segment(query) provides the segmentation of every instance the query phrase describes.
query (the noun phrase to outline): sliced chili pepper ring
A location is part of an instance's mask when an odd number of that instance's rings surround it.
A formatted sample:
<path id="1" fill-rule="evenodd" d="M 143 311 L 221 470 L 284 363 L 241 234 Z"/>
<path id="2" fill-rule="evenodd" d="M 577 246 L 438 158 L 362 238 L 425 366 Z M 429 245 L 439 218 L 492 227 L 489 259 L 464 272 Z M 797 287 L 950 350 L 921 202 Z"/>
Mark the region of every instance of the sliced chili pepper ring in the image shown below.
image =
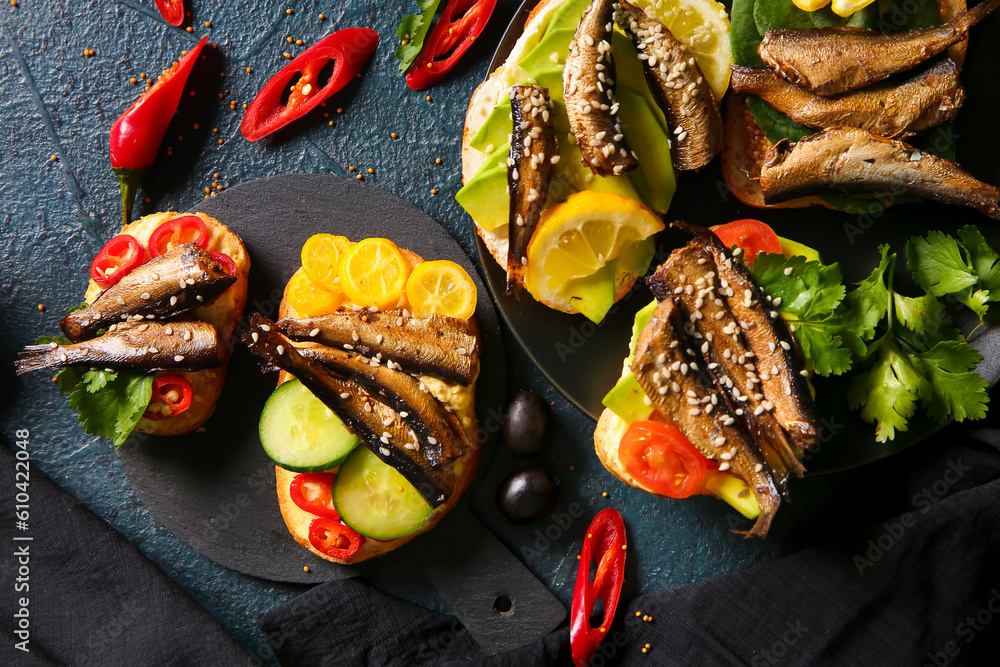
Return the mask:
<path id="1" fill-rule="evenodd" d="M 144 413 L 143 418 L 155 421 L 160 421 L 174 417 L 184 412 L 190 407 L 193 397 L 193 391 L 189 383 L 183 378 L 177 375 L 165 375 L 154 379 L 152 387 L 152 396 L 149 405 Z"/>
<path id="2" fill-rule="evenodd" d="M 203 248 L 207 248 L 209 233 L 207 227 L 201 218 L 192 215 L 175 218 L 167 221 L 158 226 L 151 234 L 148 243 L 148 250 L 152 258 L 161 256 L 176 246 L 194 242 Z"/>
<path id="3" fill-rule="evenodd" d="M 420 54 L 407 73 L 406 80 L 409 87 L 414 90 L 419 90 L 435 84 L 449 72 L 482 33 L 492 14 L 497 0 L 451 0 L 428 37 Z"/>
<path id="4" fill-rule="evenodd" d="M 305 511 L 332 520 L 339 520 L 340 516 L 333 503 L 332 490 L 335 475 L 331 473 L 303 473 L 295 476 L 290 485 L 290 496 L 294 504 Z"/>
<path id="5" fill-rule="evenodd" d="M 214 251 L 209 253 L 210 257 L 221 264 L 225 272 L 230 276 L 237 277 L 237 273 L 238 271 L 236 263 L 230 256 L 222 252 Z"/>
<path id="6" fill-rule="evenodd" d="M 248 141 L 257 141 L 305 115 L 345 86 L 352 80 L 375 50 L 379 40 L 377 32 L 369 29 L 353 27 L 337 31 L 312 45 L 271 78 L 264 86 L 248 107 L 241 124 L 241 133 Z M 320 75 L 331 60 L 334 68 L 326 82 L 320 81 Z M 286 102 L 282 103 L 283 94 L 291 88 Z"/>
<path id="7" fill-rule="evenodd" d="M 323 517 L 318 517 L 311 522 L 309 529 L 309 538 L 310 544 L 322 553 L 333 558 L 345 560 L 356 554 L 365 541 L 366 538 L 341 522 Z"/>
<path id="8" fill-rule="evenodd" d="M 91 264 L 90 273 L 91 278 L 101 287 L 105 289 L 113 285 L 134 269 L 142 264 L 145 253 L 143 248 L 135 238 L 126 234 L 119 234 L 102 247 Z"/>
<path id="9" fill-rule="evenodd" d="M 584 541 L 573 597 L 571 614 L 570 638 L 572 659 L 576 667 L 586 667 L 607 635 L 615 615 L 623 581 L 627 545 L 624 524 L 620 515 L 615 509 L 607 508 L 596 515 L 588 528 L 587 535 Z M 591 626 L 590 616 L 595 610 L 598 599 L 603 602 L 603 617 L 600 625 L 596 627 Z M 595 579 L 590 582 L 590 572 L 592 561 L 597 563 Z"/>

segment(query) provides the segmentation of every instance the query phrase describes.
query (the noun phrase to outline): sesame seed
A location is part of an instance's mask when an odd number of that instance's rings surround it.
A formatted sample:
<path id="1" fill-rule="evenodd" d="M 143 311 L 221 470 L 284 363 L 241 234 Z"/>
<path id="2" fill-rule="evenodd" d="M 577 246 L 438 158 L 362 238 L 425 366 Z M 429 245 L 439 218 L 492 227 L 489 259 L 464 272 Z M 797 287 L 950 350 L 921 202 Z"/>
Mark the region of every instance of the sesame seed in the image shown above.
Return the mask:
<path id="1" fill-rule="evenodd" d="M 184 355 L 175 355 L 173 359 L 174 359 L 174 361 L 179 363 L 183 361 L 185 359 Z"/>

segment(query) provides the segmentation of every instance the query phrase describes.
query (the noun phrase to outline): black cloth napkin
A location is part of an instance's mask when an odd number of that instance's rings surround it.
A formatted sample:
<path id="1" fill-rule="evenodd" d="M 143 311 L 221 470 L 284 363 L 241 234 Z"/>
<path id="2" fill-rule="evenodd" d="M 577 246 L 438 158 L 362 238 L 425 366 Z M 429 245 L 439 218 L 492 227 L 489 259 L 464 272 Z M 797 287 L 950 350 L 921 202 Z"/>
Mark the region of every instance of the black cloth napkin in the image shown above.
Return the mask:
<path id="1" fill-rule="evenodd" d="M 201 665 L 231 666 L 258 664 L 225 631 L 207 611 L 121 535 L 32 466 L 24 492 L 14 484 L 24 482 L 24 465 L 17 469 L 15 456 L 5 447 L 0 447 L 0 660 L 1 666 L 40 665 L 122 667 Z M 28 494 L 27 530 L 19 530 L 16 504 L 24 504 L 19 492 Z M 22 623 L 23 609 L 27 610 L 28 643 L 23 645 Z M 30 651 L 18 649 L 19 643 Z M 15 540 L 29 536 L 31 540 Z"/>
<path id="2" fill-rule="evenodd" d="M 803 546 L 782 558 L 725 576 L 634 598 L 625 605 L 592 665 L 874 665 L 899 666 L 992 665 L 1000 663 L 1000 457 L 1000 424 L 954 425 L 908 451 L 860 469 L 792 487 L 794 493 L 807 493 L 810 483 L 831 487 L 833 501 L 798 530 Z M 529 666 L 571 664 L 568 631 L 564 628 L 534 644 L 496 656 L 486 656 L 458 621 L 388 596 L 357 580 L 325 583 L 259 616 L 258 623 L 283 666 L 377 665 L 381 666 L 450 665 Z"/>

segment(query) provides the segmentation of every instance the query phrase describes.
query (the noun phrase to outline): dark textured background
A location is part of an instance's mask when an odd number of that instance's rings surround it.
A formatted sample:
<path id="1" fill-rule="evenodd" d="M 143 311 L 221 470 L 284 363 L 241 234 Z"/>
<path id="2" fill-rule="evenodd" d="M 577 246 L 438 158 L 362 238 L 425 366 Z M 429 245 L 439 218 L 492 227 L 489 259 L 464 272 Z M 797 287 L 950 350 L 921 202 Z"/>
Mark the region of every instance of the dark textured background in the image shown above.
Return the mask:
<path id="1" fill-rule="evenodd" d="M 484 75 L 493 50 L 516 6 L 509 0 L 501 0 L 489 28 L 452 75 L 428 92 L 408 90 L 392 56 L 396 23 L 413 3 L 193 0 L 193 35 L 162 22 L 151 0 L 20 0 L 16 9 L 5 0 L 0 8 L 0 179 L 2 266 L 0 270 L 0 358 L 2 362 L 2 437 L 8 446 L 17 427 L 32 430 L 32 462 L 124 535 L 185 588 L 262 661 L 271 655 L 254 623 L 255 615 L 305 590 L 300 586 L 277 584 L 236 574 L 198 555 L 161 527 L 137 500 L 108 441 L 83 435 L 72 413 L 45 374 L 15 380 L 9 364 L 17 349 L 40 334 L 53 332 L 63 311 L 81 300 L 91 257 L 120 226 L 119 195 L 107 158 L 107 128 L 143 89 L 128 78 L 161 70 L 206 32 L 220 47 L 196 67 L 178 115 L 166 136 L 173 155 L 164 150 L 140 191 L 136 215 L 169 209 L 182 210 L 198 203 L 213 180 L 227 186 L 281 173 L 348 173 L 351 164 L 364 171 L 364 178 L 418 205 L 451 232 L 470 256 L 474 254 L 469 220 L 452 198 L 460 185 L 459 152 L 463 115 L 470 92 Z M 732 516 L 720 502 L 699 497 L 683 503 L 658 500 L 625 487 L 605 473 L 591 450 L 592 423 L 557 393 L 507 339 L 511 389 L 533 387 L 554 404 L 549 449 L 544 459 L 562 480 L 558 514 L 583 514 L 561 525 L 557 516 L 520 529 L 503 524 L 496 510 L 491 491 L 519 462 L 499 448 L 471 505 L 473 509 L 565 603 L 569 601 L 584 524 L 598 510 L 611 504 L 626 516 L 630 535 L 629 581 L 624 596 L 698 580 L 766 560 L 800 542 L 811 510 L 828 504 L 846 480 L 837 475 L 794 484 L 795 502 L 783 509 L 768 541 L 745 541 L 727 530 Z M 238 134 L 242 109 L 269 76 L 287 63 L 280 53 L 304 50 L 285 41 L 287 35 L 309 44 L 336 28 L 356 25 L 376 28 L 383 40 L 362 76 L 316 114 L 269 139 L 251 145 Z M 95 57 L 83 57 L 83 49 L 95 49 Z M 993 156 L 977 155 L 980 165 Z"/>

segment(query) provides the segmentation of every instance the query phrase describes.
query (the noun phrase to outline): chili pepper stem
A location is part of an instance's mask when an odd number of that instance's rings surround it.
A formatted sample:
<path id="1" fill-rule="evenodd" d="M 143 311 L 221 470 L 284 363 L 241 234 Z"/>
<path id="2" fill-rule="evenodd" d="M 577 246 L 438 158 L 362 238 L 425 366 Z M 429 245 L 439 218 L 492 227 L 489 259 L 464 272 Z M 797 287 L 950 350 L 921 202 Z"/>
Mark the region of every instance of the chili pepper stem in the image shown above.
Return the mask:
<path id="1" fill-rule="evenodd" d="M 147 171 L 146 169 L 138 169 L 114 168 L 113 170 L 119 181 L 122 201 L 123 221 L 123 228 L 127 226 L 131 222 L 132 216 L 132 210 L 138 186 Z"/>

